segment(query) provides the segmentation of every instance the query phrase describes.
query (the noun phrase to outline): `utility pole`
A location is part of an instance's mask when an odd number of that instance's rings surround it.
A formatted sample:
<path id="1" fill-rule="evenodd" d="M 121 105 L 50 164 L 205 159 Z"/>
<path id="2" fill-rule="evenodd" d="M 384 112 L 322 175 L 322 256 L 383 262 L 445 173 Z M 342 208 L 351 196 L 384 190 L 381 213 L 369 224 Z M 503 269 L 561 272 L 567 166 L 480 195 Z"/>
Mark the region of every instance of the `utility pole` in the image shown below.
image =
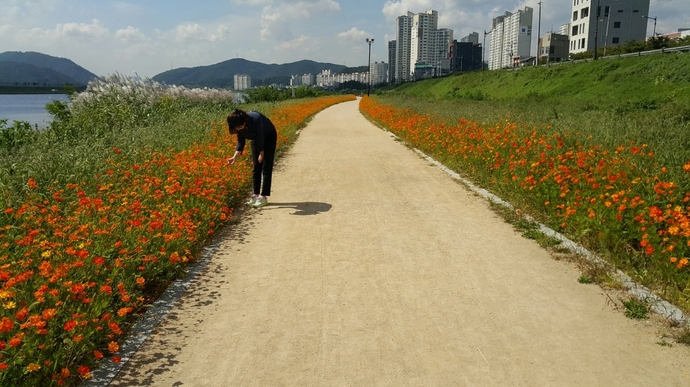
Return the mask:
<path id="1" fill-rule="evenodd" d="M 536 57 L 535 66 L 539 64 L 539 58 L 541 54 L 540 49 L 540 42 L 541 44 L 540 37 L 540 33 L 541 13 L 541 6 L 542 2 L 541 1 L 537 4 L 539 4 L 539 11 L 538 28 L 538 32 L 537 41 L 538 39 L 537 46 L 537 53 Z"/>
<path id="2" fill-rule="evenodd" d="M 370 95 L 371 83 L 371 67 L 370 63 L 371 55 L 371 45 L 374 41 L 373 37 L 372 39 L 366 38 L 366 42 L 368 43 L 369 47 L 369 55 L 368 64 L 369 68 L 368 73 L 368 91 L 367 95 L 369 96 Z"/>

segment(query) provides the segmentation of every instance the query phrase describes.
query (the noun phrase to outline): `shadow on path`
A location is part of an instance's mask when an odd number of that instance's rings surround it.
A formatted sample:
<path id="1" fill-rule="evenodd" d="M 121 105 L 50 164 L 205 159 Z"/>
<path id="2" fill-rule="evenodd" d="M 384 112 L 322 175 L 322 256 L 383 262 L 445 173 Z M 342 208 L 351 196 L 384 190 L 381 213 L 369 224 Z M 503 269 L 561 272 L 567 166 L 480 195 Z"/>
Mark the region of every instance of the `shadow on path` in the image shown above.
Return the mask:
<path id="1" fill-rule="evenodd" d="M 327 203 L 317 202 L 305 202 L 283 203 L 273 203 L 269 202 L 264 209 L 294 208 L 297 211 L 290 215 L 298 215 L 302 216 L 309 215 L 317 215 L 317 214 L 329 211 L 332 207 L 332 205 Z"/>

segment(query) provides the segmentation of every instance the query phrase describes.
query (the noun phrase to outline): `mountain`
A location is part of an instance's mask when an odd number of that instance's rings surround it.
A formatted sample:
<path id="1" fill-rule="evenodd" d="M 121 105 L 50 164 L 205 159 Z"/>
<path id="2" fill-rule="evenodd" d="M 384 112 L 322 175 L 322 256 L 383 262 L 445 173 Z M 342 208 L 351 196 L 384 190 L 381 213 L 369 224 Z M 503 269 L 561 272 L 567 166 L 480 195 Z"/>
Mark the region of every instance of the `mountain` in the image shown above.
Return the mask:
<path id="1" fill-rule="evenodd" d="M 330 70 L 336 74 L 347 67 L 346 66 L 329 63 L 322 63 L 306 60 L 285 64 L 267 64 L 255 62 L 240 58 L 234 58 L 229 60 L 212 65 L 189 68 L 180 68 L 167 71 L 154 76 L 153 80 L 170 85 L 193 87 L 233 88 L 235 74 L 246 74 L 252 77 L 252 86 L 268 85 L 274 83 L 287 83 L 292 75 L 317 74 L 324 70 Z"/>
<path id="2" fill-rule="evenodd" d="M 0 85 L 25 85 L 48 86 L 61 86 L 68 83 L 74 86 L 84 86 L 91 80 L 98 77 L 92 73 L 68 59 L 55 57 L 35 52 L 23 52 L 9 51 L 0 54 Z"/>

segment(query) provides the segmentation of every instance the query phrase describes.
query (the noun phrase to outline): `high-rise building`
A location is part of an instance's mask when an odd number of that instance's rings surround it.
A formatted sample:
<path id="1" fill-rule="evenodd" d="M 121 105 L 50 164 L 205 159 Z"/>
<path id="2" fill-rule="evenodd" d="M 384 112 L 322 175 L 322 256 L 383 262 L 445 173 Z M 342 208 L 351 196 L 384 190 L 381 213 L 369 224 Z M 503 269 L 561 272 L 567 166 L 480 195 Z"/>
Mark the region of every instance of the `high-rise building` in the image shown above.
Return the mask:
<path id="1" fill-rule="evenodd" d="M 403 16 L 399 16 L 396 20 L 396 35 L 395 64 L 391 63 L 395 82 L 406 81 L 413 79 L 416 68 L 438 68 L 443 60 L 448 60 L 450 46 L 453 41 L 453 31 L 449 29 L 438 29 L 438 12 L 434 10 L 429 10 L 424 13 L 415 14 L 410 12 Z"/>
<path id="2" fill-rule="evenodd" d="M 595 36 L 598 48 L 621 44 L 630 40 L 644 40 L 646 36 L 650 0 L 629 0 L 625 1 L 607 0 L 597 0 L 596 4 L 593 0 L 572 0 L 573 4 L 570 25 L 570 53 L 575 54 L 595 49 Z M 595 23 L 598 17 L 599 23 Z"/>
<path id="3" fill-rule="evenodd" d="M 410 61 L 411 42 L 412 16 L 415 15 L 408 11 L 408 14 L 404 16 L 399 16 L 396 20 L 396 50 L 395 73 L 395 82 L 409 81 L 411 72 Z"/>
<path id="4" fill-rule="evenodd" d="M 246 74 L 235 74 L 234 77 L 234 89 L 237 90 L 244 90 L 252 88 L 251 83 L 251 76 L 250 76 Z"/>
<path id="5" fill-rule="evenodd" d="M 435 38 L 435 34 L 438 24 L 438 12 L 432 10 L 427 12 L 413 15 L 412 20 L 410 61 L 411 65 L 418 63 L 430 63 L 432 54 L 428 48 L 432 45 Z"/>
<path id="6" fill-rule="evenodd" d="M 530 57 L 531 49 L 531 40 L 533 13 L 533 9 L 526 6 L 524 10 L 519 10 L 514 13 L 507 12 L 502 16 L 494 18 L 491 33 L 489 57 L 489 70 L 512 67 L 519 61 Z"/>
<path id="7" fill-rule="evenodd" d="M 387 81 L 390 85 L 395 82 L 396 49 L 397 43 L 395 40 L 393 40 L 388 42 L 388 62 L 389 64 Z"/>

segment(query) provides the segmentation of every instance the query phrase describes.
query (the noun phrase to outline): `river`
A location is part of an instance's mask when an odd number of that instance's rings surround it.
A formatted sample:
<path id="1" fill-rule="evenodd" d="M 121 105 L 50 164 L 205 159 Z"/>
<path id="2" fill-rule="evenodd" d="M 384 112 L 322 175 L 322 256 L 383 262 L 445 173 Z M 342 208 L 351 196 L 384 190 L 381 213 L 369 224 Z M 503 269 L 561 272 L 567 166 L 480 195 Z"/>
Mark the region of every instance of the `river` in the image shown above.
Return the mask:
<path id="1" fill-rule="evenodd" d="M 37 126 L 40 128 L 46 128 L 52 120 L 52 117 L 45 108 L 47 104 L 57 100 L 68 102 L 69 100 L 68 96 L 63 94 L 0 94 L 0 119 L 8 119 L 7 125 L 12 125 L 13 121 L 24 121 L 28 122 L 33 126 Z"/>

